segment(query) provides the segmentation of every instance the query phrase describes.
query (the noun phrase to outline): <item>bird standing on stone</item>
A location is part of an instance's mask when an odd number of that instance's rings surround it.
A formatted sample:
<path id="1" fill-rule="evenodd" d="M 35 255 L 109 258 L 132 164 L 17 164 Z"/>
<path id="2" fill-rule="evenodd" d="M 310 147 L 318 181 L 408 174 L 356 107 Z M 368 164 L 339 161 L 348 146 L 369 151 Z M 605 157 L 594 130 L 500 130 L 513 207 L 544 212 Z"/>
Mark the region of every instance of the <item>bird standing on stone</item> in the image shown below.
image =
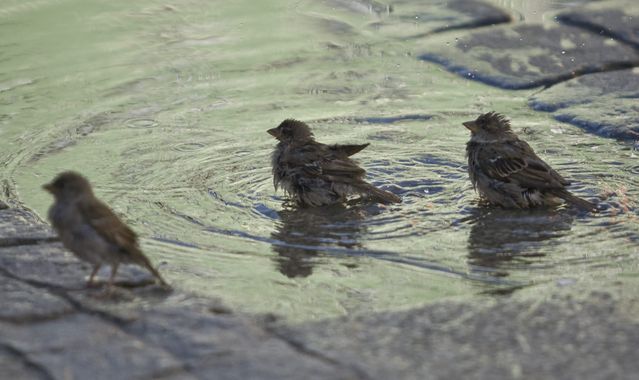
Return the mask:
<path id="1" fill-rule="evenodd" d="M 316 142 L 310 129 L 305 123 L 291 119 L 286 119 L 279 126 L 266 131 L 279 141 L 272 155 L 272 161 L 275 190 L 280 186 L 298 205 L 315 207 L 345 202 L 349 196 L 358 195 L 383 203 L 398 203 L 402 200 L 395 194 L 377 188 L 364 180 L 365 170 L 360 167 L 349 157 L 366 148 L 369 144 L 355 145 L 328 145 Z"/>
<path id="2" fill-rule="evenodd" d="M 558 205 L 563 200 L 587 211 L 596 211 L 596 206 L 592 203 L 571 194 L 565 187 L 571 184 L 541 159 L 525 141 L 519 139 L 511 129 L 510 122 L 501 114 L 490 112 L 479 116 L 476 120 L 462 123 L 471 131 L 471 138 L 466 147 L 470 180 L 482 198 L 493 204 L 506 208 L 519 208 L 523 209 Z"/>
<path id="3" fill-rule="evenodd" d="M 86 286 L 92 286 L 94 276 L 102 265 L 111 265 L 111 275 L 108 289 L 112 288 L 119 264 L 129 263 L 143 267 L 150 271 L 164 286 L 168 286 L 164 280 L 139 248 L 136 234 L 117 217 L 109 207 L 95 197 L 88 181 L 78 173 L 72 172 L 62 172 L 50 183 L 46 184 L 42 187 L 55 197 L 54 203 L 49 210 L 48 216 L 54 228 L 59 235 L 65 247 L 74 253 L 76 257 L 93 265 L 93 270 Z"/>

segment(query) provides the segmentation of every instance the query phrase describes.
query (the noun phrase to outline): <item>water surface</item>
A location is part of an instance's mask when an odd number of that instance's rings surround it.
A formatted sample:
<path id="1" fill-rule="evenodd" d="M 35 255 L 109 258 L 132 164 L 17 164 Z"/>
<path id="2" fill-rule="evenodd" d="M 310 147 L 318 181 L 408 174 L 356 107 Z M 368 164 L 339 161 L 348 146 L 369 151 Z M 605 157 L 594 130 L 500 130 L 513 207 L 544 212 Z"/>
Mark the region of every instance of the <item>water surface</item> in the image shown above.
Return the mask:
<path id="1" fill-rule="evenodd" d="M 637 280 L 639 258 L 635 204 L 638 193 L 639 153 L 629 144 L 590 135 L 526 107 L 527 98 L 536 91 L 502 91 L 458 77 L 433 64 L 415 59 L 422 52 L 412 43 L 381 37 L 369 25 L 388 15 L 339 7 L 340 1 L 244 1 L 222 2 L 98 1 L 4 1 L 0 7 L 0 158 L 5 196 L 15 198 L 44 216 L 52 199 L 39 188 L 61 170 L 76 169 L 89 177 L 99 195 L 140 234 L 144 250 L 176 287 L 219 297 L 238 309 L 253 312 L 275 312 L 299 321 L 359 312 L 405 308 L 443 299 L 497 297 L 537 286 L 541 295 L 550 287 Z M 563 175 L 575 181 L 575 194 L 600 201 L 604 211 L 594 216 L 567 209 L 515 212 L 479 207 L 467 176 L 464 149 L 469 133 L 459 124 L 491 109 L 506 113 L 513 121 L 514 129 Z M 269 157 L 275 142 L 265 131 L 290 116 L 309 122 L 318 140 L 328 143 L 372 143 L 356 157 L 367 170 L 370 181 L 403 197 L 403 204 L 390 206 L 358 205 L 317 210 L 298 210 L 273 189 Z M 432 36 L 444 45 L 455 40 L 456 33 Z M 523 12 L 516 2 L 493 2 Z M 549 7 L 537 11 L 550 12 L 562 3 L 548 1 Z"/>

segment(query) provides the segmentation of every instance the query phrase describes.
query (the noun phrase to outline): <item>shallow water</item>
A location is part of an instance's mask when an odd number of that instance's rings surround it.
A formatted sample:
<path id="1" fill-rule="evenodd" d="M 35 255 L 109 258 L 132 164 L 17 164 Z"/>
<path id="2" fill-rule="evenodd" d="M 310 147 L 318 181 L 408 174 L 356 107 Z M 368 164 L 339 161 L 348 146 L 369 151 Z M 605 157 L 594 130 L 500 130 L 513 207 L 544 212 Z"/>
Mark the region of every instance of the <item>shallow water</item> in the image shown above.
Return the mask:
<path id="1" fill-rule="evenodd" d="M 75 169 L 90 177 L 98 194 L 141 235 L 143 248 L 171 283 L 181 288 L 220 297 L 236 308 L 252 312 L 277 312 L 297 321 L 358 312 L 404 308 L 453 297 L 496 297 L 529 287 L 573 286 L 619 279 L 637 282 L 639 271 L 638 228 L 635 204 L 639 191 L 639 153 L 629 144 L 590 135 L 528 108 L 526 99 L 536 91 L 502 91 L 458 77 L 435 65 L 417 60 L 420 47 L 381 36 L 368 26 L 385 15 L 342 6 L 344 1 L 207 2 L 192 0 L 173 5 L 158 1 L 122 2 L 55 1 L 4 1 L 0 7 L 0 155 L 5 196 L 18 199 L 44 216 L 52 199 L 39 188 L 61 170 Z M 574 192 L 588 199 L 600 199 L 603 212 L 593 216 L 566 209 L 519 212 L 486 209 L 478 206 L 466 173 L 464 150 L 469 133 L 459 124 L 491 109 L 507 113 L 516 129 L 558 172 L 575 181 Z M 371 182 L 404 197 L 402 205 L 385 206 L 363 205 L 322 210 L 298 210 L 286 204 L 284 195 L 273 190 L 269 156 L 276 142 L 265 132 L 289 116 L 310 122 L 318 140 L 327 143 L 368 142 L 372 145 L 357 155 Z M 443 44 L 455 41 L 455 32 L 432 36 Z M 493 1 L 526 15 L 517 2 Z M 536 12 L 550 13 L 562 3 L 554 1 Z"/>

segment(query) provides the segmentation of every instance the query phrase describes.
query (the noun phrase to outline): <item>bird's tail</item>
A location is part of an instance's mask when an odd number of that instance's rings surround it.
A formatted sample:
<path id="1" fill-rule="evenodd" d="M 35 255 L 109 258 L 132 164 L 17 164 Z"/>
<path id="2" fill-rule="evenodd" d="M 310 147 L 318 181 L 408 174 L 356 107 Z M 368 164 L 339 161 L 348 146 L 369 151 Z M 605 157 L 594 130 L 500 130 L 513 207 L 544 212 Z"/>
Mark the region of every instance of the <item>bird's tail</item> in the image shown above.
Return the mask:
<path id="1" fill-rule="evenodd" d="M 134 254 L 136 262 L 140 265 L 147 269 L 154 277 L 158 279 L 161 284 L 166 287 L 170 287 L 166 281 L 162 277 L 155 267 L 154 268 L 149 259 L 138 249 L 136 253 Z"/>
<path id="2" fill-rule="evenodd" d="M 567 202 L 577 207 L 586 211 L 595 212 L 598 210 L 596 205 L 593 203 L 584 199 L 578 197 L 574 195 L 569 192 L 564 190 L 556 193 L 557 197 L 558 196 Z"/>
<path id="3" fill-rule="evenodd" d="M 162 286 L 166 287 L 170 287 L 168 284 L 162 277 L 159 273 L 156 268 L 155 268 L 149 263 L 148 262 L 148 266 L 145 266 L 160 282 Z"/>
<path id="4" fill-rule="evenodd" d="M 370 197 L 382 203 L 401 203 L 402 199 L 398 196 L 392 193 L 378 188 L 370 184 L 366 183 L 365 191 L 367 192 Z"/>

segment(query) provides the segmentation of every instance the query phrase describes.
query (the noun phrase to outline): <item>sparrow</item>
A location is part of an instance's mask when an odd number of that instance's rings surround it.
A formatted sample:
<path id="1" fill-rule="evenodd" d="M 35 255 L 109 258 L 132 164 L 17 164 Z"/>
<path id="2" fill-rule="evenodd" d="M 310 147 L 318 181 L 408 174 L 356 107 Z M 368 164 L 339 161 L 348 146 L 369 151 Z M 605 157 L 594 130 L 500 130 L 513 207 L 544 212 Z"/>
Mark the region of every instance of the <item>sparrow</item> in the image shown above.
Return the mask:
<path id="1" fill-rule="evenodd" d="M 275 191 L 281 186 L 297 205 L 315 207 L 341 203 L 345 202 L 349 196 L 355 195 L 371 199 L 381 203 L 400 203 L 401 199 L 397 195 L 377 188 L 364 180 L 366 171 L 349 157 L 366 148 L 370 144 L 352 145 L 328 145 L 316 142 L 308 125 L 300 121 L 292 119 L 286 119 L 277 127 L 266 131 L 279 141 L 272 155 L 272 168 Z"/>
<path id="2" fill-rule="evenodd" d="M 466 148 L 469 176 L 475 190 L 488 202 L 506 208 L 517 208 L 524 209 L 557 205 L 564 201 L 588 211 L 596 211 L 596 206 L 592 203 L 571 194 L 566 188 L 570 183 L 543 161 L 525 141 L 519 139 L 511 129 L 510 121 L 500 114 L 493 112 L 480 115 L 476 120 L 462 123 L 472 133 Z"/>
<path id="3" fill-rule="evenodd" d="M 93 278 L 102 265 L 111 265 L 111 276 L 108 284 L 111 290 L 119 265 L 123 263 L 134 264 L 145 268 L 151 272 L 163 286 L 168 286 L 167 284 L 140 249 L 135 232 L 122 222 L 108 206 L 96 198 L 88 181 L 80 174 L 71 171 L 61 173 L 50 183 L 43 185 L 43 188 L 54 196 L 54 202 L 48 212 L 48 217 L 59 236 L 64 246 L 72 252 L 77 258 L 93 265 L 93 269 L 87 282 L 87 286 L 93 286 Z"/>

